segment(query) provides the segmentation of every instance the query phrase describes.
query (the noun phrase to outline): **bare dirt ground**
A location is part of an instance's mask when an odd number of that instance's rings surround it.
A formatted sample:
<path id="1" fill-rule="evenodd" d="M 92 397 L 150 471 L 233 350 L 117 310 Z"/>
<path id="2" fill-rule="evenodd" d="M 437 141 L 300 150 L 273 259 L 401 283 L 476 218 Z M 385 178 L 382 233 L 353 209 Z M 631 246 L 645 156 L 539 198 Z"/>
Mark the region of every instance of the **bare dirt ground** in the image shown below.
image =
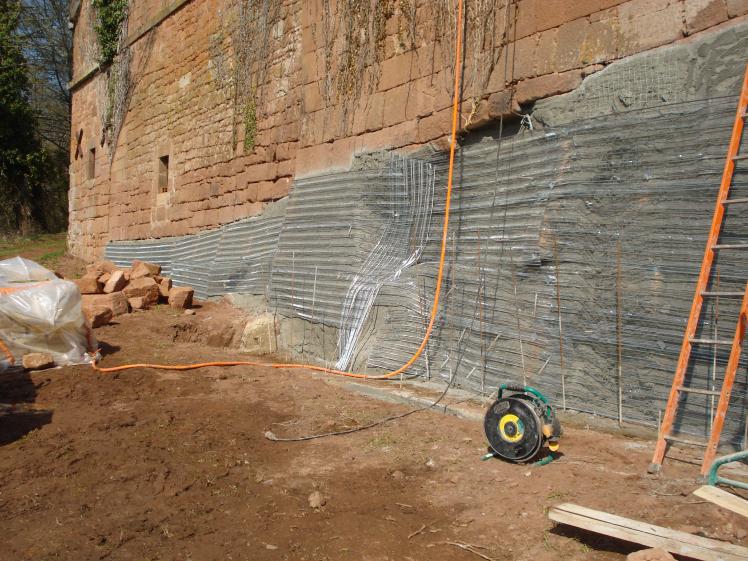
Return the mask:
<path id="1" fill-rule="evenodd" d="M 360 424 L 407 410 L 408 406 L 380 402 L 305 372 L 243 367 L 176 372 L 137 369 L 116 374 L 99 374 L 84 366 L 0 375 L 0 402 L 17 404 L 0 418 L 0 560 L 344 560 L 477 560 L 482 557 L 453 544 L 470 544 L 486 558 L 505 560 L 621 560 L 634 546 L 553 525 L 545 516 L 550 506 L 567 501 L 746 545 L 746 521 L 690 495 L 697 466 L 670 462 L 659 480 L 645 475 L 652 443 L 568 426 L 562 442 L 563 457 L 547 467 L 531 467 L 478 459 L 486 451 L 481 424 L 430 411 L 351 435 L 294 443 L 269 442 L 263 435 L 268 429 L 280 436 L 302 435 Z M 198 324 L 230 324 L 233 312 L 225 305 L 206 303 L 191 318 L 165 307 L 126 316 L 96 332 L 105 353 L 104 366 L 138 361 L 183 362 L 231 359 L 236 354 L 197 342 Z M 309 498 L 317 490 L 325 505 L 311 507 Z"/>

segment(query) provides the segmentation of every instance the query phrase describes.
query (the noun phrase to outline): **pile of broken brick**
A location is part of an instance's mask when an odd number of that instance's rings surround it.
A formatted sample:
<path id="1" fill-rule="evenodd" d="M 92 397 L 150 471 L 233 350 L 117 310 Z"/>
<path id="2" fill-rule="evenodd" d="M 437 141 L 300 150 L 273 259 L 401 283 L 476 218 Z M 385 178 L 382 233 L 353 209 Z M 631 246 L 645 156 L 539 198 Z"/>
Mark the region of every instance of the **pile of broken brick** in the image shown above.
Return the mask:
<path id="1" fill-rule="evenodd" d="M 145 310 L 161 302 L 168 303 L 171 307 L 179 309 L 191 309 L 194 291 L 189 287 L 174 287 L 170 278 L 161 275 L 161 266 L 134 259 L 130 268 L 119 268 L 109 260 L 100 260 L 88 266 L 86 274 L 79 279 L 74 280 L 80 290 L 82 297 L 82 311 L 89 325 L 94 328 L 107 324 L 114 317 L 128 313 L 132 310 Z"/>

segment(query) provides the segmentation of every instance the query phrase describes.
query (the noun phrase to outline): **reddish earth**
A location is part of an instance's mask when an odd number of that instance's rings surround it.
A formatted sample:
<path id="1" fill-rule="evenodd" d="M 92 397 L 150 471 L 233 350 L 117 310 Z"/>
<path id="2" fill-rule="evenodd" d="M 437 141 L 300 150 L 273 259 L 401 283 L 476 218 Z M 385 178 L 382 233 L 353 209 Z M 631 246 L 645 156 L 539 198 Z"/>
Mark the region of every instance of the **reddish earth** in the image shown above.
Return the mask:
<path id="1" fill-rule="evenodd" d="M 306 372 L 243 367 L 176 372 L 139 369 L 103 376 L 82 365 L 35 373 L 0 374 L 0 402 L 18 404 L 0 418 L 0 560 L 194 560 L 479 560 L 481 556 L 452 544 L 469 544 L 485 558 L 501 560 L 621 560 L 634 546 L 555 525 L 546 516 L 549 506 L 567 501 L 746 545 L 747 521 L 692 496 L 696 466 L 670 461 L 660 479 L 645 475 L 652 443 L 568 426 L 562 442 L 563 458 L 545 467 L 529 467 L 479 459 L 485 450 L 481 424 L 434 412 L 421 412 L 398 421 L 348 435 L 295 443 L 270 442 L 263 435 L 268 429 L 280 436 L 301 435 L 362 424 L 409 408 L 368 398 Z M 199 343 L 202 322 L 226 321 L 226 307 L 207 303 L 189 318 L 165 307 L 117 318 L 118 323 L 97 330 L 107 365 L 139 361 L 182 362 L 229 359 L 234 353 Z M 318 490 L 325 505 L 312 509 L 309 497 Z"/>

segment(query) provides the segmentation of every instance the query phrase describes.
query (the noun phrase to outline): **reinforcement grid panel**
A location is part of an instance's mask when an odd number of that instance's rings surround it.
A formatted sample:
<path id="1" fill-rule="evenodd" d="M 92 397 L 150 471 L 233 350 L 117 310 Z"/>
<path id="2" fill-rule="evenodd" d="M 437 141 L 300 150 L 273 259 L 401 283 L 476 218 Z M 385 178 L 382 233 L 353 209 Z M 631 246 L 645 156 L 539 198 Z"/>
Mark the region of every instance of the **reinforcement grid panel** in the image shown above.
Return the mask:
<path id="1" fill-rule="evenodd" d="M 524 382 L 542 389 L 558 406 L 655 425 L 665 402 L 676 363 L 714 205 L 737 100 L 727 98 L 669 105 L 581 121 L 560 129 L 529 132 L 464 146 L 458 154 L 443 303 L 432 338 L 410 375 L 455 379 L 465 387 L 488 393 L 504 382 Z M 380 239 L 387 212 L 366 203 L 392 187 L 384 168 L 331 174 L 297 180 L 284 218 L 243 220 L 247 232 L 229 236 L 231 225 L 207 234 L 171 240 L 110 244 L 106 254 L 122 265 L 134 257 L 162 262 L 178 283 L 190 281 L 202 296 L 232 291 L 269 294 L 269 307 L 283 315 L 339 328 L 346 294 Z M 397 368 L 409 358 L 421 340 L 430 310 L 437 268 L 447 163 L 443 154 L 426 157 L 435 171 L 435 193 L 427 241 L 417 260 L 381 286 L 356 343 L 351 363 L 376 370 Z M 688 375 L 691 386 L 718 390 L 728 350 L 697 345 Z M 724 299 L 706 302 L 700 336 L 731 339 L 739 303 Z M 677 425 L 685 432 L 706 434 L 715 402 L 710 396 L 690 394 L 684 399 Z M 746 361 L 742 359 L 725 430 L 725 439 L 736 445 L 742 441 L 746 414 Z M 720 254 L 714 267 L 721 291 L 743 291 L 747 277 L 745 253 Z M 725 242 L 745 239 L 748 211 L 730 207 L 722 236 Z M 748 173 L 735 174 L 733 197 L 748 197 Z M 223 281 L 215 281 L 217 255 L 225 255 Z M 338 361 L 339 348 L 324 357 L 317 355 L 318 362 Z"/>

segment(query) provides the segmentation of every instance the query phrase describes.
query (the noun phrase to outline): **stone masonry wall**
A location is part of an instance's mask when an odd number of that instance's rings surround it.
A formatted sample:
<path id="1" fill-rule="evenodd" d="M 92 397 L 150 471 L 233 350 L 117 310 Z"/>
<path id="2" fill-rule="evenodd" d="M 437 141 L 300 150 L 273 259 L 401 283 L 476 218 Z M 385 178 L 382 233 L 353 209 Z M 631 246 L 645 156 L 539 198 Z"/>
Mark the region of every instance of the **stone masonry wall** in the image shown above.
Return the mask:
<path id="1" fill-rule="evenodd" d="M 132 0 L 125 42 L 130 45 L 127 63 L 96 71 L 97 50 L 90 2 L 83 2 L 75 19 L 69 244 L 73 253 L 89 260 L 99 256 L 108 241 L 189 234 L 260 213 L 266 205 L 287 195 L 294 178 L 349 167 L 355 153 L 386 148 L 414 150 L 430 142 L 443 149 L 450 129 L 455 9 L 452 0 L 378 0 L 372 3 L 347 0 L 266 0 L 264 12 L 247 14 L 245 3 L 234 0 Z M 460 124 L 463 132 L 530 110 L 535 100 L 571 91 L 609 62 L 733 23 L 748 14 L 748 0 L 499 0 L 479 2 L 467 0 L 465 67 Z"/>

